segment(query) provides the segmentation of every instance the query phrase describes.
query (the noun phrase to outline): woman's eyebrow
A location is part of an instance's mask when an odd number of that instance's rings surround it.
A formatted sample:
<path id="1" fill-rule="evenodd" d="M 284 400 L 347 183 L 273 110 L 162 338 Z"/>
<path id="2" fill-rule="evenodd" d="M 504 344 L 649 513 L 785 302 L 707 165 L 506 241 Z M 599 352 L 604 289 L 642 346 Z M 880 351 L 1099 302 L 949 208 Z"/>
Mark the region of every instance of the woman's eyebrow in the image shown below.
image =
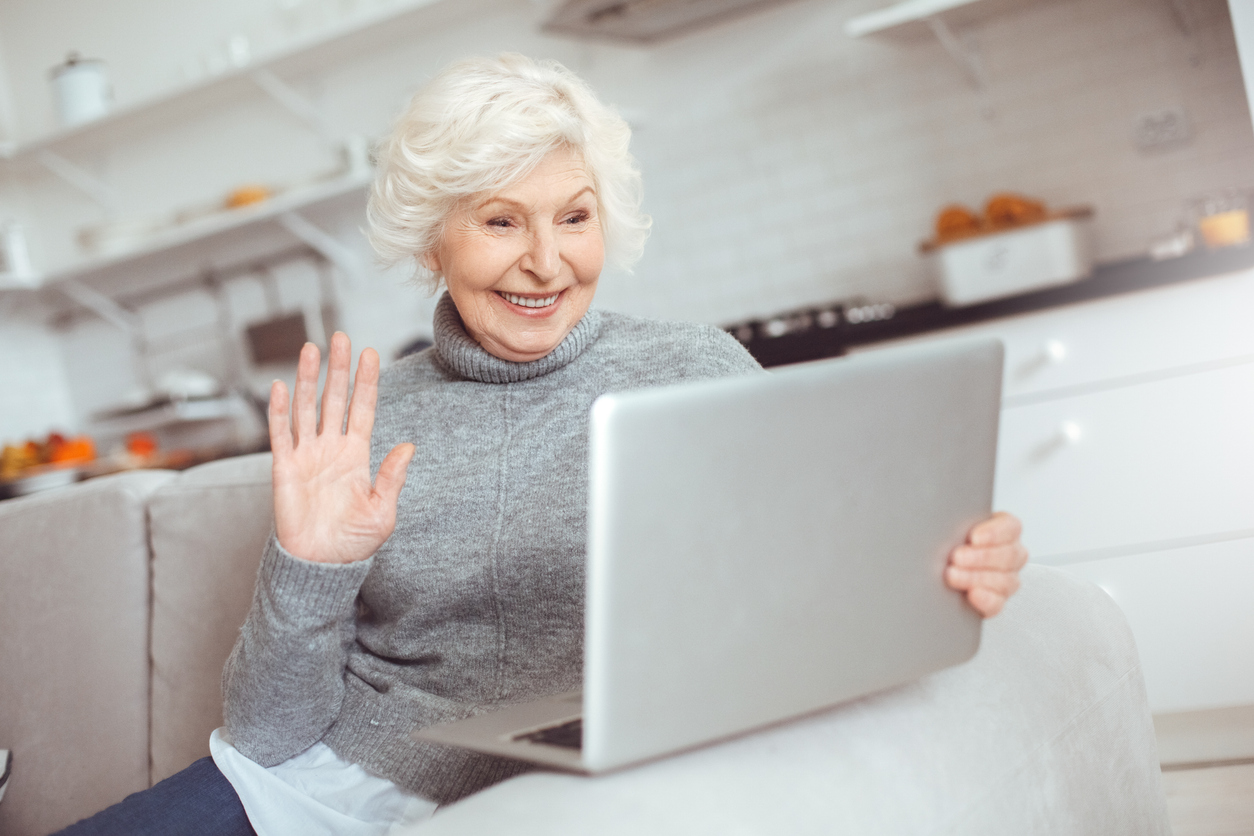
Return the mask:
<path id="1" fill-rule="evenodd" d="M 591 192 L 595 195 L 595 189 L 590 185 L 588 185 L 575 194 L 570 197 L 566 202 L 567 205 L 575 201 L 584 194 Z"/>
<path id="2" fill-rule="evenodd" d="M 502 203 L 520 209 L 528 208 L 520 202 L 503 196 L 491 196 L 483 201 L 474 208 L 480 210 L 494 203 Z M 595 196 L 595 189 L 589 184 L 567 199 L 562 205 L 568 205 L 574 202 L 585 193 L 592 192 Z"/>

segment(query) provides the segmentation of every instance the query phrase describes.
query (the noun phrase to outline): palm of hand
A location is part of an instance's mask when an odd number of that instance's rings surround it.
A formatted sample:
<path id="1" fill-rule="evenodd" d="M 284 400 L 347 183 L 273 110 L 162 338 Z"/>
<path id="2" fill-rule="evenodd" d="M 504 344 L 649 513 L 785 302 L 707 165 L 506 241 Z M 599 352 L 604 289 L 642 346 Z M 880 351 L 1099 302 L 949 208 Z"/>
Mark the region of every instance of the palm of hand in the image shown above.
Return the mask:
<path id="1" fill-rule="evenodd" d="M 273 484 L 276 531 L 280 544 L 290 553 L 302 559 L 326 563 L 349 563 L 369 558 L 390 535 L 395 524 L 397 499 L 405 477 L 405 469 L 414 451 L 413 444 L 397 445 L 383 461 L 374 485 L 370 478 L 370 443 L 378 381 L 378 357 L 370 348 L 362 353 L 345 427 L 351 349 L 347 337 L 338 333 L 332 337 L 320 427 L 315 410 L 319 357 L 316 347 L 308 343 L 302 351 L 289 419 L 287 389 L 281 381 L 272 386 L 269 417 L 271 444 L 274 455 Z"/>

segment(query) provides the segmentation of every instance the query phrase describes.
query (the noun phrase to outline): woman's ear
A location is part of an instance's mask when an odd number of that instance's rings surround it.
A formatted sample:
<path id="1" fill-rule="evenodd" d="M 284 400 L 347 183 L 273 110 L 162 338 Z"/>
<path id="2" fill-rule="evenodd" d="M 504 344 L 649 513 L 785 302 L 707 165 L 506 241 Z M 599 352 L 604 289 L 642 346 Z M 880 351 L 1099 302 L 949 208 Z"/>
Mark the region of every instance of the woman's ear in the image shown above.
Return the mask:
<path id="1" fill-rule="evenodd" d="M 441 272 L 440 261 L 436 252 L 432 251 L 416 256 L 419 263 L 429 271 L 437 274 Z"/>

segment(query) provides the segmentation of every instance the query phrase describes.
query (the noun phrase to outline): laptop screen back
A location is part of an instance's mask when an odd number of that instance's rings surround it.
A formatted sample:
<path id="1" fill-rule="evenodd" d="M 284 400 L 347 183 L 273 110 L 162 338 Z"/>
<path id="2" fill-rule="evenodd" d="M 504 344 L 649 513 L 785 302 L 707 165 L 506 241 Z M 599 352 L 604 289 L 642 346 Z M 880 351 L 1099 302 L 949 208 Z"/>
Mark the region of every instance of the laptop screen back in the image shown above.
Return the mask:
<path id="1" fill-rule="evenodd" d="M 740 378 L 605 396 L 594 405 L 591 434 L 591 484 L 584 692 L 584 763 L 595 771 L 701 744 L 902 683 L 971 657 L 978 647 L 981 619 L 941 580 L 948 553 L 990 509 L 999 411 L 1002 345 L 983 341 L 957 346 L 892 349 Z"/>

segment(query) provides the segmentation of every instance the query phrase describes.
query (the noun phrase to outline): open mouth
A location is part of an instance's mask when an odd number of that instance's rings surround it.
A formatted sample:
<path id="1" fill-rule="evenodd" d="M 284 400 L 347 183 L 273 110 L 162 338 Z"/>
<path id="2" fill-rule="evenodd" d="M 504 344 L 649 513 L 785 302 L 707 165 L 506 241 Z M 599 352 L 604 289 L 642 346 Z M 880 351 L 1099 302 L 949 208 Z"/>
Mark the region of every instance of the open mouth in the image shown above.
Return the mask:
<path id="1" fill-rule="evenodd" d="M 500 296 L 510 303 L 521 307 L 537 309 L 550 307 L 556 303 L 561 296 L 561 292 L 542 297 L 530 296 L 523 296 L 506 292 L 496 291 Z"/>

